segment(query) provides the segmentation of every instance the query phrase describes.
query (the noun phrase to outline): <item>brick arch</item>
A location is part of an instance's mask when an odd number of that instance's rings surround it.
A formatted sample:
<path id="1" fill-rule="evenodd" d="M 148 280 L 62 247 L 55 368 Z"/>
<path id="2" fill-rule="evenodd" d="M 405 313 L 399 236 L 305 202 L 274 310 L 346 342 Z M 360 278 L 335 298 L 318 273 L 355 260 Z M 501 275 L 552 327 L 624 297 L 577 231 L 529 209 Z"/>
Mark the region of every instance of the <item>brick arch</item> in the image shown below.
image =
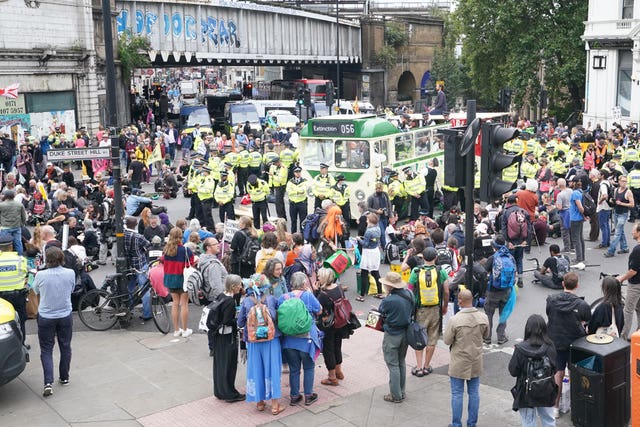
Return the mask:
<path id="1" fill-rule="evenodd" d="M 411 71 L 404 71 L 401 75 L 398 81 L 398 97 L 397 95 L 399 101 L 409 100 L 413 101 L 414 99 L 416 88 L 416 81 L 415 77 Z"/>

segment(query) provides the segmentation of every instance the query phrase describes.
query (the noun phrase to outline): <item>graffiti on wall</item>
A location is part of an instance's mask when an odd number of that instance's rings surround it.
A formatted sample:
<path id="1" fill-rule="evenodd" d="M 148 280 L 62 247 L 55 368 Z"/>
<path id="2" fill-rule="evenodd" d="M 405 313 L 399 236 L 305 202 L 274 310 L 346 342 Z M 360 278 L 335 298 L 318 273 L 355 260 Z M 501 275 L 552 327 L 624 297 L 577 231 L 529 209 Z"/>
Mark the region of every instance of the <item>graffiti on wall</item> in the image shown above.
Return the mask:
<path id="1" fill-rule="evenodd" d="M 170 15 L 165 13 L 160 21 L 157 13 L 140 10 L 136 10 L 132 18 L 128 9 L 122 9 L 116 18 L 117 24 L 117 30 L 119 34 L 127 30 L 131 30 L 134 34 L 151 35 L 160 32 L 166 37 L 184 37 L 186 41 L 199 40 L 203 44 L 210 42 L 217 46 L 226 46 L 238 48 L 241 46 L 236 24 L 230 19 L 222 19 L 210 16 L 204 16 L 200 18 L 198 27 L 198 20 L 194 16 L 184 15 L 180 12 L 175 12 Z"/>

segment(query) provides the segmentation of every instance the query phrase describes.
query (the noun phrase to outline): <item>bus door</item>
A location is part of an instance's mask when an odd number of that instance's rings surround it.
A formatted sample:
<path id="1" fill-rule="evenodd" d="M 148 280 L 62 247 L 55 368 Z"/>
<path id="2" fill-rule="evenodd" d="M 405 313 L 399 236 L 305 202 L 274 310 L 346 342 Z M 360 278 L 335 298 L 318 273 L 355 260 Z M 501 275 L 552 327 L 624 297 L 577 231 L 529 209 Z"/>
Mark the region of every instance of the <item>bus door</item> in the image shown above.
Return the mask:
<path id="1" fill-rule="evenodd" d="M 374 169 L 375 167 L 376 178 L 379 179 L 383 176 L 383 168 L 387 166 L 389 161 L 389 155 L 388 148 L 390 143 L 390 139 L 381 139 L 373 142 L 371 157 L 372 158 Z"/>

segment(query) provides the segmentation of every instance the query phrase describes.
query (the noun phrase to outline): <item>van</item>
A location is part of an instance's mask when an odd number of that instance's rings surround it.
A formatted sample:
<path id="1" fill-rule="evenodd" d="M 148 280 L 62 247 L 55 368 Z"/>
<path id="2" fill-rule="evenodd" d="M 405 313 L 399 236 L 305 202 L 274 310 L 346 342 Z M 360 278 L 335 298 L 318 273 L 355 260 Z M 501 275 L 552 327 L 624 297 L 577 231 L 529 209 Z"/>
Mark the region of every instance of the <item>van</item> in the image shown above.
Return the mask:
<path id="1" fill-rule="evenodd" d="M 248 122 L 255 136 L 262 134 L 262 129 L 257 109 L 253 103 L 241 101 L 239 102 L 228 102 L 225 106 L 225 124 L 230 135 L 238 125 L 244 126 Z"/>
<path id="2" fill-rule="evenodd" d="M 185 131 L 189 133 L 193 132 L 196 124 L 200 124 L 200 131 L 203 133 L 210 133 L 212 132 L 210 115 L 206 106 L 202 105 L 185 105 L 180 109 L 179 127 L 180 132 Z"/>

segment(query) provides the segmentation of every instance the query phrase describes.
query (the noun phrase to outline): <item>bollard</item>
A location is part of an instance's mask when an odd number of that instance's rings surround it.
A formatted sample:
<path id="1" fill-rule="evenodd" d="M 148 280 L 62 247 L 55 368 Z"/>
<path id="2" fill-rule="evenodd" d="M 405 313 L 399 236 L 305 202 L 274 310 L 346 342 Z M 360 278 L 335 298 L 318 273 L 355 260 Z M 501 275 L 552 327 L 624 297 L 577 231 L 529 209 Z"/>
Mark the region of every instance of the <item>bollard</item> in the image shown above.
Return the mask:
<path id="1" fill-rule="evenodd" d="M 640 404 L 638 404 L 638 396 L 640 396 L 640 331 L 633 333 L 631 339 L 631 371 L 630 375 L 631 381 L 631 391 L 633 398 L 636 403 L 631 405 L 631 425 L 636 426 L 640 426 Z"/>

